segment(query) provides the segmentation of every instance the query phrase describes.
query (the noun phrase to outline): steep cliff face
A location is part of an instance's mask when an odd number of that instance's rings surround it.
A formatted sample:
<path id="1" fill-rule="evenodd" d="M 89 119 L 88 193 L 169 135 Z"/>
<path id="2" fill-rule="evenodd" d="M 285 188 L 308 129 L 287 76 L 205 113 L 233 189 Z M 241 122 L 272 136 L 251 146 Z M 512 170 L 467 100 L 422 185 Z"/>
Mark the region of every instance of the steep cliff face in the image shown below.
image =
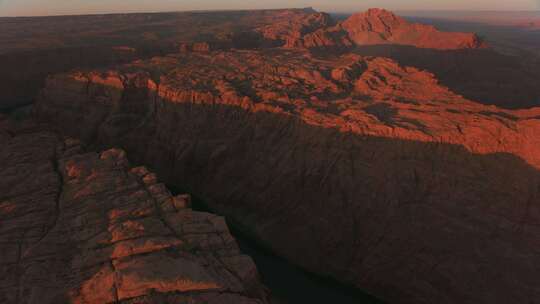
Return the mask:
<path id="1" fill-rule="evenodd" d="M 53 133 L 42 131 L 44 127 L 26 123 L 16 125 L 0 116 L 0 215 L 2 219 L 0 227 L 0 240 L 2 247 L 0 254 L 0 303 L 11 303 L 224 303 L 261 304 L 267 302 L 255 266 L 250 257 L 241 254 L 225 223 L 224 218 L 190 210 L 188 196 L 172 196 L 163 184 L 157 182 L 156 176 L 144 167 L 131 167 L 123 150 L 114 149 L 99 153 L 85 152 L 77 140 L 61 138 Z"/>
<path id="2" fill-rule="evenodd" d="M 169 183 L 183 185 L 284 257 L 307 269 L 365 289 L 382 298 L 397 303 L 525 303 L 533 301 L 540 295 L 538 284 L 540 240 L 540 141 L 540 109 L 509 111 L 468 101 L 439 85 L 431 74 L 399 65 L 388 59 L 354 56 L 316 58 L 306 52 L 287 50 L 267 50 L 182 54 L 138 62 L 111 70 L 63 74 L 50 77 L 35 107 L 36 118 L 55 122 L 59 129 L 98 146 L 119 146 L 127 150 L 134 160 L 148 164 Z"/>

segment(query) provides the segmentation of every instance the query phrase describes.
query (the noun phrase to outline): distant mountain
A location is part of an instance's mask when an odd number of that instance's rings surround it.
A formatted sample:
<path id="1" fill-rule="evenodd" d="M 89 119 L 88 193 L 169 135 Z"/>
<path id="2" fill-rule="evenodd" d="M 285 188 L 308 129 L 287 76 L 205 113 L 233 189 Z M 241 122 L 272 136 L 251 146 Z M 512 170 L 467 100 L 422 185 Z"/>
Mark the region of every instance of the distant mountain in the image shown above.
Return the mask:
<path id="1" fill-rule="evenodd" d="M 310 48 L 328 46 L 342 46 L 393 44 L 445 50 L 454 49 L 471 49 L 482 48 L 486 46 L 477 35 L 472 33 L 444 32 L 438 30 L 433 26 L 416 23 L 411 23 L 387 10 L 375 8 L 353 15 L 342 22 L 336 23 L 328 14 L 320 13 L 315 13 L 304 15 L 296 13 L 295 18 L 282 20 L 281 22 L 264 26 L 258 30 L 266 39 L 283 41 L 283 47 L 305 47 Z"/>
<path id="2" fill-rule="evenodd" d="M 478 36 L 472 33 L 446 32 L 441 32 L 432 26 L 416 23 L 410 23 L 404 19 L 384 9 L 371 9 L 363 13 L 359 13 L 351 16 L 340 25 L 348 32 L 350 38 L 358 45 L 389 44 L 411 45 L 422 48 L 445 49 L 456 49 L 479 48 L 485 47 L 485 45 Z"/>

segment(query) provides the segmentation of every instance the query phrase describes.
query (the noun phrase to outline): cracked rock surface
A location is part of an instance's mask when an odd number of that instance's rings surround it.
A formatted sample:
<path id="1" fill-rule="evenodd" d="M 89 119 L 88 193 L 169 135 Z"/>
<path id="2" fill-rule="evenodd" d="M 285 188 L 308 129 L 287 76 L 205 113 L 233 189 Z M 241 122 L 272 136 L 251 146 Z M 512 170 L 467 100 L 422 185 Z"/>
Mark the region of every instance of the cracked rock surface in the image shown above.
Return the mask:
<path id="1" fill-rule="evenodd" d="M 131 168 L 123 150 L 113 149 L 100 153 L 84 152 L 77 140 L 61 138 L 30 124 L 14 125 L 5 118 L 0 117 L 0 225 L 0 303 L 265 303 L 265 295 L 255 265 L 250 257 L 241 254 L 222 217 L 194 211 L 188 208 L 189 198 L 184 195 L 173 197 L 164 185 L 157 183 L 156 176 L 143 167 Z"/>

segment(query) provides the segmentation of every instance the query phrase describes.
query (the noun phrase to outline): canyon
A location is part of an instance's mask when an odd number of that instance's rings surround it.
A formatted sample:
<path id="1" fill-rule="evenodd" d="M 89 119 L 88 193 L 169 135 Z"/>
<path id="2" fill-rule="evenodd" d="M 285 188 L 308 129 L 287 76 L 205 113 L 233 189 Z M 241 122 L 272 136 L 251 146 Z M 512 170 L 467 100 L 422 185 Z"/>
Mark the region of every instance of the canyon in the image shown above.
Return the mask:
<path id="1" fill-rule="evenodd" d="M 347 55 L 335 58 L 315 58 L 308 51 L 270 50 L 179 54 L 131 63 L 113 70 L 81 71 L 49 77 L 34 109 L 37 117 L 45 121 L 55 121 L 59 129 L 99 147 L 120 146 L 137 162 L 148 164 L 168 183 L 182 185 L 208 202 L 211 208 L 225 215 L 281 256 L 309 270 L 362 288 L 391 302 L 417 303 L 492 302 L 521 303 L 537 292 L 535 262 L 538 245 L 539 154 L 540 109 L 509 111 L 468 101 L 439 85 L 431 74 L 412 68 L 405 68 L 388 59 Z M 493 291 L 493 286 L 513 286 Z M 467 270 L 475 268 L 473 277 Z"/>
<path id="2" fill-rule="evenodd" d="M 15 122 L 0 115 L 2 195 L 0 213 L 9 221 L 0 225 L 2 242 L 7 244 L 0 270 L 9 275 L 0 284 L 0 300 L 9 303 L 55 303 L 59 301 L 82 303 L 267 303 L 269 299 L 253 261 L 241 252 L 222 217 L 189 209 L 189 195 L 174 196 L 158 181 L 200 197 L 211 211 L 227 217 L 228 223 L 272 252 L 307 271 L 359 289 L 390 303 L 534 303 L 540 294 L 538 283 L 540 270 L 540 105 L 534 72 L 526 73 L 523 61 L 493 51 L 476 34 L 442 32 L 431 26 L 411 23 L 385 10 L 372 9 L 340 21 L 311 9 L 220 13 L 141 14 L 169 29 L 158 48 L 141 51 L 125 39 L 123 47 L 101 46 L 132 56 L 98 56 L 98 60 L 42 68 L 23 91 L 32 98 L 31 122 Z M 189 35 L 178 30 L 180 15 L 201 25 Z M 23 75 L 8 86 L 14 88 L 28 77 Z M 505 82 L 497 71 L 507 71 Z"/>

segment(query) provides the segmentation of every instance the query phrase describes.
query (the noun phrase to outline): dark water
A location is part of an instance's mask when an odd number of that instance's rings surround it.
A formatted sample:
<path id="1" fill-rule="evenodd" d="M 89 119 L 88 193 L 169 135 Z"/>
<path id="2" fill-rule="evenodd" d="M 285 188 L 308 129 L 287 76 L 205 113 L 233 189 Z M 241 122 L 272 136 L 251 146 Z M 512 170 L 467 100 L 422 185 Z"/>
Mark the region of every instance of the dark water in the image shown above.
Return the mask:
<path id="1" fill-rule="evenodd" d="M 233 224 L 228 221 L 231 232 L 236 239 L 243 253 L 252 257 L 259 271 L 262 281 L 271 290 L 271 304 L 297 304 L 301 303 L 320 304 L 382 304 L 383 302 L 357 289 L 342 284 L 332 279 L 309 273 L 290 263 L 284 259 L 275 255 L 269 250 L 265 248 L 237 229 Z M 192 208 L 197 211 L 212 212 L 203 201 L 192 196 Z M 187 193 L 183 191 L 178 191 L 170 190 L 174 193 Z M 169 187 L 169 189 L 174 189 L 174 187 Z"/>
<path id="2" fill-rule="evenodd" d="M 30 116 L 30 113 L 32 108 L 31 104 L 18 105 L 13 107 L 3 107 L 2 108 L 3 104 L 7 104 L 9 103 L 4 103 L 0 100 L 0 114 L 2 114 L 6 115 L 15 120 L 21 120 Z"/>
<path id="3" fill-rule="evenodd" d="M 277 304 L 307 303 L 314 304 L 327 304 L 331 303 L 342 304 L 365 304 L 384 303 L 371 296 L 351 287 L 345 286 L 334 280 L 305 272 L 301 269 L 291 264 L 284 259 L 274 255 L 269 251 L 231 229 L 231 231 L 238 242 L 242 252 L 252 257 L 256 264 L 264 284 L 270 289 L 272 303 Z"/>

